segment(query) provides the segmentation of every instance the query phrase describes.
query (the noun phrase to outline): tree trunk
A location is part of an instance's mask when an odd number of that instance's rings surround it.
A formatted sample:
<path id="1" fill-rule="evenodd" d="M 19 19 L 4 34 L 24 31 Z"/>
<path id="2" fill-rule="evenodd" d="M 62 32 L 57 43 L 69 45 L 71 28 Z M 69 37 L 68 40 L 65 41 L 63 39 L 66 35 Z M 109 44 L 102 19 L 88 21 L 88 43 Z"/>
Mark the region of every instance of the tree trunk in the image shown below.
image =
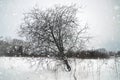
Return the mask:
<path id="1" fill-rule="evenodd" d="M 64 53 L 63 52 L 59 55 L 61 55 L 61 59 L 64 63 L 66 66 L 68 71 L 71 71 L 71 66 L 70 66 L 66 57 Z"/>
<path id="2" fill-rule="evenodd" d="M 66 65 L 68 71 L 71 71 L 71 68 L 68 62 L 68 60 L 63 60 L 65 65 Z"/>

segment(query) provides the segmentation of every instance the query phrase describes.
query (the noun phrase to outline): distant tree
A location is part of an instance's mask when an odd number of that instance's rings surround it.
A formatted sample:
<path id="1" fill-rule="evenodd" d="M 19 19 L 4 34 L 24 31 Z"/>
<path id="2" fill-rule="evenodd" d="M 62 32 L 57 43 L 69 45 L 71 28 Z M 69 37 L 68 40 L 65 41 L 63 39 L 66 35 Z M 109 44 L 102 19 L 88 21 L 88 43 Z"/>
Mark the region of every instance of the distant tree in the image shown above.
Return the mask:
<path id="1" fill-rule="evenodd" d="M 69 50 L 76 50 L 84 48 L 85 44 L 88 39 L 87 35 L 85 35 L 86 31 L 88 26 L 87 25 L 81 26 L 80 27 L 79 22 L 76 15 L 78 10 L 79 9 L 75 6 L 77 5 L 71 5 L 69 6 L 55 6 L 54 8 L 50 8 L 45 10 L 42 10 L 38 8 L 35 8 L 28 13 L 27 12 L 24 16 L 24 20 L 20 27 L 20 35 L 25 36 L 27 40 L 31 42 L 32 43 L 32 47 L 34 51 L 34 52 L 43 53 L 47 53 L 55 55 L 66 64 L 68 71 L 72 70 L 67 60 L 67 57 L 65 56 L 65 52 Z"/>
<path id="2" fill-rule="evenodd" d="M 9 52 L 12 56 L 12 54 L 16 55 L 23 56 L 26 54 L 30 53 L 30 48 L 29 43 L 24 41 L 25 40 L 13 39 L 8 43 L 12 46 L 9 47 Z"/>
<path id="3" fill-rule="evenodd" d="M 120 50 L 119 52 L 118 50 L 116 55 L 119 57 L 120 57 Z"/>
<path id="4" fill-rule="evenodd" d="M 4 40 L 1 39 L 0 42 L 0 56 L 4 56 L 7 55 L 8 51 L 9 50 L 7 50 L 10 45 L 9 44 L 9 43 Z"/>

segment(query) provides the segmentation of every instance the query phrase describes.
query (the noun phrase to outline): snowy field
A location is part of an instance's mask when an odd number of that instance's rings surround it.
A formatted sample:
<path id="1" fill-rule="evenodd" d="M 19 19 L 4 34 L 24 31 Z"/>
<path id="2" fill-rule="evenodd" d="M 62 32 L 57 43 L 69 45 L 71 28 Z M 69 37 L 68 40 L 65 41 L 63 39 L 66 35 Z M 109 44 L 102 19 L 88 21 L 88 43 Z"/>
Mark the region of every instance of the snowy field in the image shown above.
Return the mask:
<path id="1" fill-rule="evenodd" d="M 66 66 L 62 65 L 60 61 L 57 61 L 53 59 L 37 58 L 31 59 L 33 58 L 25 58 L 11 57 L 13 58 L 7 57 L 0 57 L 0 80 L 120 80 L 120 58 L 104 59 L 70 59 L 70 61 L 69 61 L 72 68 L 72 71 L 70 72 L 66 72 L 65 67 Z"/>

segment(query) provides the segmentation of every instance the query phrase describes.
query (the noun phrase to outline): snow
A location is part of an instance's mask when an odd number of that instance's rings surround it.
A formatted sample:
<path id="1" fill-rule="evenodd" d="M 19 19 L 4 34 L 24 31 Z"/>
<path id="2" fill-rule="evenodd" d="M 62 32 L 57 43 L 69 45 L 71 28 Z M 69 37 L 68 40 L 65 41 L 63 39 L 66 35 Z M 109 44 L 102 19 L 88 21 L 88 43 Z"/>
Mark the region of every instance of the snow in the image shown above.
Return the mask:
<path id="1" fill-rule="evenodd" d="M 61 64 L 61 62 L 53 59 L 41 58 L 25 58 L 11 57 L 13 58 L 7 57 L 0 57 L 0 80 L 76 80 L 74 79 L 81 80 L 120 80 L 120 60 L 119 58 L 103 59 L 70 59 L 69 62 L 72 68 L 72 71 L 70 72 L 65 71 L 65 66 Z"/>

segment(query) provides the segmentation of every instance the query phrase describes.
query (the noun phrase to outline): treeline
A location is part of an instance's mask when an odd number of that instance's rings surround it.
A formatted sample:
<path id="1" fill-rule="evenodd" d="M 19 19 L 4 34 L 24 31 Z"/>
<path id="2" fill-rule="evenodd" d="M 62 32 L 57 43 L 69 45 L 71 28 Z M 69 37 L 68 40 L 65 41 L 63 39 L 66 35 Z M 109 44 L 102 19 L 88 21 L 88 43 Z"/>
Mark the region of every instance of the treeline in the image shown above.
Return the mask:
<path id="1" fill-rule="evenodd" d="M 66 55 L 69 57 L 78 58 L 86 59 L 90 59 L 93 58 L 91 59 L 104 58 L 110 58 L 111 54 L 110 56 L 109 52 L 104 51 L 104 52 L 100 50 L 102 49 L 98 50 L 100 49 L 95 49 L 93 50 L 88 50 L 76 51 L 77 52 L 72 51 L 68 51 Z"/>
<path id="2" fill-rule="evenodd" d="M 60 56 L 56 54 L 56 56 L 54 53 L 50 53 L 39 51 L 38 49 L 34 49 L 30 43 L 22 40 L 16 39 L 2 39 L 1 37 L 0 42 L 0 56 L 5 56 L 12 57 L 16 56 L 17 57 L 58 57 Z M 76 51 L 70 50 L 65 53 L 66 57 L 71 58 L 77 58 L 88 59 L 93 58 L 91 59 L 102 58 L 110 58 L 111 56 L 115 56 L 120 57 L 120 51 L 116 52 L 107 51 L 103 48 L 99 49 L 87 50 Z"/>
<path id="3" fill-rule="evenodd" d="M 0 56 L 5 56 L 12 57 L 16 56 L 17 57 L 47 57 L 48 55 L 48 53 L 44 53 L 38 50 L 34 49 L 34 48 L 31 44 L 30 42 L 27 42 L 23 40 L 15 39 L 10 39 L 6 38 L 8 39 L 0 38 Z"/>
<path id="4" fill-rule="evenodd" d="M 25 41 L 17 39 L 10 39 L 6 38 L 8 39 L 0 38 L 0 56 L 15 56 L 22 55 L 23 51 L 23 47 L 24 48 L 24 52 L 27 52 L 27 50 L 28 46 L 27 48 L 28 43 L 25 42 Z"/>

